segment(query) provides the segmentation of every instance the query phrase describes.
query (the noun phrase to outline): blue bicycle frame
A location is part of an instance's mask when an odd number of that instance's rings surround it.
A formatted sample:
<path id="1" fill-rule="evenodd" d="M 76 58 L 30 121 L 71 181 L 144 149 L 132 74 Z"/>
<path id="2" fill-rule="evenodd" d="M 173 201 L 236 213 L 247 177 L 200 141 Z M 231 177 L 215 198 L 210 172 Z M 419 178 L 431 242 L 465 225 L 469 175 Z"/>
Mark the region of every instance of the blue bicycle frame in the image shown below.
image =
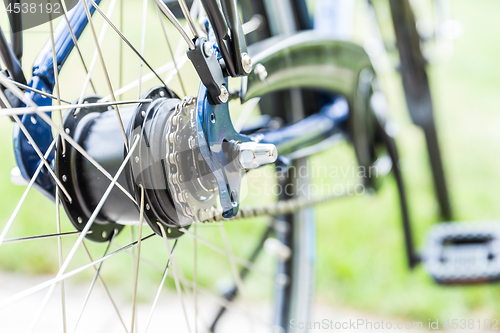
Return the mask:
<path id="1" fill-rule="evenodd" d="M 36 89 L 52 93 L 55 83 L 52 48 L 52 43 L 50 39 L 39 54 L 35 61 L 33 68 L 33 74 L 29 86 Z M 14 128 L 14 149 L 16 161 L 22 176 L 27 179 L 32 178 L 41 160 L 26 137 L 21 131 L 17 123 Z M 36 115 L 26 114 L 21 119 L 21 121 L 31 135 L 33 139 L 42 152 L 46 152 L 54 139 L 49 125 Z M 59 72 L 69 56 L 75 45 L 72 38 L 69 26 L 65 20 L 61 20 L 54 32 L 54 40 L 57 65 Z M 84 4 L 81 0 L 67 15 L 70 26 L 77 39 L 80 37 L 88 22 Z M 36 180 L 39 189 L 44 194 L 52 198 L 54 197 L 55 184 L 47 170 L 42 169 Z M 36 93 L 27 91 L 25 96 L 40 106 L 49 106 L 53 104 L 51 99 Z M 54 157 L 54 151 L 52 151 L 46 160 L 50 163 L 53 163 Z M 91 16 L 96 10 L 89 1 L 88 5 Z M 94 1 L 99 4 L 101 0 Z"/>

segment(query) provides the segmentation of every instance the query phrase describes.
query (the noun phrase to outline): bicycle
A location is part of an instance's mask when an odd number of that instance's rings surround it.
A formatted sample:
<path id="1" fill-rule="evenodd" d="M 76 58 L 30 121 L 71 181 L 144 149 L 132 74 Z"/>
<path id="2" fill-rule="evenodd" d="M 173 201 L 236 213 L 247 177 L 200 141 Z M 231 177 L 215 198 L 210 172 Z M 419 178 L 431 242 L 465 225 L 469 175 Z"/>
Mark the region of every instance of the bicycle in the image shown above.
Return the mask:
<path id="1" fill-rule="evenodd" d="M 154 1 L 171 61 L 155 69 L 145 58 L 148 1 L 143 2 L 140 49 L 136 48 L 124 35 L 124 2 L 121 7 L 120 27 L 110 19 L 117 0 L 113 0 L 105 13 L 98 0 L 79 1 L 71 11 L 63 13 L 53 32 L 36 61 L 31 82 L 27 86 L 20 62 L 22 55 L 22 35 L 13 32 L 10 46 L 0 32 L 0 52 L 7 70 L 0 75 L 2 114 L 11 116 L 16 123 L 14 144 L 18 169 L 14 170 L 14 180 L 21 183 L 29 181 L 26 191 L 0 236 L 0 244 L 53 237 L 57 238 L 59 262 L 57 277 L 0 300 L 3 307 L 48 287 L 41 306 L 28 326 L 28 331 L 34 331 L 58 282 L 64 303 L 64 280 L 92 266 L 96 271 L 75 325 L 76 330 L 96 280 L 102 281 L 101 268 L 104 261 L 130 249 L 134 268 L 131 324 L 125 323 L 108 290 L 108 295 L 116 310 L 120 330 L 137 331 L 136 309 L 139 266 L 145 264 L 140 251 L 156 239 L 164 243 L 168 253 L 153 257 L 162 261 L 161 278 L 146 325 L 147 331 L 170 267 L 183 312 L 180 319 L 186 322 L 187 331 L 214 331 L 226 312 L 243 313 L 250 327 L 288 333 L 290 319 L 306 321 L 309 315 L 313 284 L 315 221 L 311 206 L 339 198 L 337 194 L 318 198 L 297 191 L 281 192 L 277 203 L 249 208 L 241 207 L 243 176 L 250 170 L 273 163 L 280 172 L 277 181 L 281 188 L 308 187 L 308 179 L 290 171 L 307 167 L 307 158 L 346 139 L 353 144 L 360 168 L 376 170 L 383 149 L 391 156 L 399 187 L 410 265 L 415 265 L 403 186 L 394 139 L 385 131 L 385 106 L 370 59 L 361 46 L 314 31 L 305 1 L 241 1 L 242 25 L 236 1 L 193 0 L 190 10 L 185 1 Z M 219 307 L 210 323 L 199 314 L 198 294 L 208 291 L 198 284 L 199 241 L 228 258 L 234 282 L 217 301 Z M 57 233 L 8 239 L 6 235 L 32 186 L 55 202 Z M 274 289 L 270 307 L 275 309 L 270 321 L 253 316 L 244 303 L 249 294 L 242 283 L 258 273 L 272 278 L 253 289 Z M 74 96 L 74 103 L 62 98 L 61 69 L 72 52 L 85 71 L 83 90 Z M 69 266 L 81 245 L 89 254 L 84 238 L 106 244 L 105 255 L 68 272 Z M 118 49 L 118 77 L 112 77 L 103 53 L 105 32 L 110 27 L 121 39 Z M 242 252 L 230 244 L 226 230 L 233 222 L 241 227 L 239 242 L 259 230 L 261 237 L 251 236 L 256 244 L 247 260 L 233 254 Z M 170 88 L 172 79 L 189 59 L 202 83 L 197 94 L 190 96 L 181 75 L 176 89 Z M 124 86 L 124 44 L 139 61 L 139 78 Z M 84 29 L 89 30 L 96 49 L 89 67 L 78 43 Z M 256 262 L 264 246 L 275 259 L 274 273 L 261 272 Z M 231 121 L 228 103 L 239 99 L 246 106 L 241 113 L 244 120 Z M 174 51 L 162 15 L 166 16 L 181 36 L 179 46 Z M 198 234 L 212 231 L 204 225 L 217 225 L 224 247 Z M 134 240 L 109 254 L 109 246 L 122 239 L 127 225 Z M 59 210 L 61 204 L 76 232 L 62 232 Z M 272 220 L 256 228 L 255 219 L 246 225 L 236 219 L 272 215 Z M 78 235 L 77 240 L 64 259 L 61 239 Z M 245 126 L 245 119 L 258 103 L 262 113 L 254 124 Z M 185 277 L 179 266 L 193 261 L 192 281 Z M 377 188 L 376 179 L 365 174 L 361 180 L 364 187 Z M 12 30 L 20 31 L 20 13 L 11 13 Z M 230 90 L 228 78 L 241 78 L 241 89 Z M 185 309 L 185 297 L 192 292 L 194 305 L 192 313 Z M 98 80 L 91 76 L 98 61 L 101 65 L 103 76 Z M 99 38 L 93 22 L 96 16 L 104 21 Z M 144 86 L 150 78 L 160 83 L 145 91 Z M 177 253 L 182 250 L 193 253 L 189 260 Z M 137 96 L 129 98 L 126 92 L 137 87 Z M 183 247 L 181 239 L 187 238 L 193 243 Z M 186 21 L 184 28 L 177 18 L 182 14 Z M 144 228 L 151 228 L 151 233 L 144 237 Z M 242 306 L 233 304 L 238 295 Z M 152 72 L 143 75 L 144 65 Z M 51 112 L 59 114 L 54 121 L 50 116 Z M 117 80 L 121 89 L 113 89 Z M 69 327 L 63 318 L 63 329 Z"/>

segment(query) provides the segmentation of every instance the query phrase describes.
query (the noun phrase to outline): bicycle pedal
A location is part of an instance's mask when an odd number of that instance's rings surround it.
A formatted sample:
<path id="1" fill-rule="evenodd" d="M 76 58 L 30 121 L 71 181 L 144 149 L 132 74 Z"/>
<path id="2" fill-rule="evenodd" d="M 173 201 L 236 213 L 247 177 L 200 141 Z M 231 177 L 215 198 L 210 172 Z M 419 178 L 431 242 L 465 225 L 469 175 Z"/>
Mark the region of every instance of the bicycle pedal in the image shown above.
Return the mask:
<path id="1" fill-rule="evenodd" d="M 427 240 L 422 259 L 427 270 L 437 283 L 449 285 L 486 283 L 500 281 L 500 223 L 462 223 L 441 223 L 431 228 L 427 235 Z"/>

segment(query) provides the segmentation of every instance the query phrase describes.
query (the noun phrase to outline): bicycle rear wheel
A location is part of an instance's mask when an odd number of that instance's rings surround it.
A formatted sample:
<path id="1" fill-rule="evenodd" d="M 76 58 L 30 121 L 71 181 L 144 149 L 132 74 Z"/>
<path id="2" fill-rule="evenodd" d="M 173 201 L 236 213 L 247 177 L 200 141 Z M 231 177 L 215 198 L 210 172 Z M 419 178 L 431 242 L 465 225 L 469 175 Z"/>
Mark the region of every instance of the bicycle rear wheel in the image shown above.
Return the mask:
<path id="1" fill-rule="evenodd" d="M 0 238 L 0 261 L 23 273 L 36 263 L 34 258 L 43 258 L 38 270 L 56 276 L 41 282 L 25 279 L 0 300 L 3 322 L 7 329 L 35 331 L 60 329 L 93 331 L 106 326 L 112 331 L 143 331 L 166 327 L 193 332 L 216 328 L 226 332 L 228 325 L 244 321 L 249 330 L 274 331 L 272 308 L 278 313 L 289 313 L 298 303 L 288 299 L 278 303 L 271 303 L 273 284 L 288 288 L 298 295 L 304 288 L 294 278 L 307 255 L 309 247 L 304 230 L 285 226 L 267 219 L 197 225 L 189 229 L 177 228 L 183 235 L 177 240 L 170 236 L 176 229 L 167 225 L 144 224 L 145 220 L 151 221 L 150 212 L 157 209 L 148 188 L 133 186 L 129 172 L 142 163 L 144 155 L 134 153 L 141 145 L 134 132 L 134 121 L 164 112 L 168 115 L 191 108 L 193 100 L 184 96 L 196 95 L 199 83 L 191 84 L 184 78 L 195 77 L 192 69 L 178 73 L 186 61 L 184 40 L 171 38 L 173 28 L 165 24 L 156 7 L 150 8 L 150 1 L 144 1 L 141 9 L 138 4 L 112 0 L 101 7 L 89 2 L 78 6 L 89 16 L 95 6 L 96 12 L 61 72 L 54 70 L 54 89 L 28 88 L 2 78 L 2 83 L 10 93 L 24 99 L 31 109 L 17 110 L 23 117 L 18 121 L 19 137 L 35 149 L 32 156 L 46 160 L 56 155 L 57 170 L 53 173 L 51 164 L 42 162 L 16 172 L 29 179 L 15 178 L 21 183 L 31 181 L 11 216 L 7 214 Z M 55 215 L 55 223 L 35 223 L 37 214 L 23 213 L 33 220 L 25 224 L 16 218 L 32 186 L 55 198 L 56 214 L 44 208 L 44 214 Z M 57 39 L 52 53 L 54 35 L 59 31 L 48 22 L 35 34 L 27 34 L 24 63 L 28 64 L 42 33 L 49 31 L 46 55 L 59 66 Z M 293 240 L 290 255 L 276 260 L 276 252 L 264 257 L 262 249 L 275 230 Z M 173 307 L 163 306 L 168 315 L 161 319 L 158 310 L 165 283 L 176 290 L 178 298 Z M 46 143 L 29 137 L 30 130 L 41 129 L 43 124 L 59 135 Z M 97 283 L 103 288 L 107 305 L 88 303 Z M 287 272 L 289 279 L 273 269 L 275 260 L 294 263 L 294 270 Z M 41 174 L 51 182 L 57 182 L 55 195 L 35 182 Z M 43 99 L 55 120 L 41 112 L 34 114 L 37 102 Z M 60 121 L 58 113 L 66 101 L 76 101 Z M 71 295 L 71 290 L 81 289 L 83 281 L 90 282 L 85 294 Z M 20 316 L 27 308 L 32 315 L 29 320 L 20 322 Z M 14 111 L 7 97 L 3 99 L 6 113 Z M 191 11 L 195 19 L 198 15 L 199 3 L 195 1 Z M 61 200 L 69 218 L 59 215 Z M 147 299 L 150 306 L 137 305 L 141 298 Z M 64 14 L 57 25 L 64 27 L 67 23 Z M 81 281 L 71 278 L 83 271 Z M 35 293 L 48 289 L 39 299 Z M 38 199 L 35 204 L 51 206 Z M 123 253 L 130 253 L 132 260 L 123 257 Z M 225 292 L 217 293 L 221 283 Z M 76 242 L 69 242 L 70 237 L 78 237 Z M 153 109 L 162 102 L 164 108 Z M 18 258 L 15 265 L 9 257 Z M 60 294 L 52 305 L 57 290 Z M 136 15 L 142 10 L 141 21 Z M 91 244 L 87 239 L 101 242 Z M 40 253 L 38 257 L 27 253 Z"/>

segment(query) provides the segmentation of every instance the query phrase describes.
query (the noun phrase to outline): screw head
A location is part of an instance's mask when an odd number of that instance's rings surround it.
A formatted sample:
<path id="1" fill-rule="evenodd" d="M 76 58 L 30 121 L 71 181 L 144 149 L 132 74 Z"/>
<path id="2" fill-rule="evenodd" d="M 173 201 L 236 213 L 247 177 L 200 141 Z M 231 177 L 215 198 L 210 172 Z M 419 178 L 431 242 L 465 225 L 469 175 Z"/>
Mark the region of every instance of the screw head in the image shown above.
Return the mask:
<path id="1" fill-rule="evenodd" d="M 135 158 L 135 162 L 138 163 L 139 163 L 140 159 L 139 156 L 136 156 Z"/>
<path id="2" fill-rule="evenodd" d="M 226 103 L 229 99 L 229 93 L 226 87 L 224 86 L 222 86 L 221 89 L 221 95 L 220 93 L 219 98 L 222 103 Z"/>
<path id="3" fill-rule="evenodd" d="M 67 181 L 67 177 L 68 176 L 64 175 L 62 177 L 63 182 L 66 182 Z"/>
<path id="4" fill-rule="evenodd" d="M 203 44 L 203 51 L 206 57 L 208 58 L 212 56 L 214 52 L 213 45 L 211 42 L 208 41 Z"/>
<path id="5" fill-rule="evenodd" d="M 252 70 L 252 60 L 250 56 L 246 53 L 243 53 L 241 54 L 242 58 L 242 66 L 246 74 L 249 74 Z"/>

